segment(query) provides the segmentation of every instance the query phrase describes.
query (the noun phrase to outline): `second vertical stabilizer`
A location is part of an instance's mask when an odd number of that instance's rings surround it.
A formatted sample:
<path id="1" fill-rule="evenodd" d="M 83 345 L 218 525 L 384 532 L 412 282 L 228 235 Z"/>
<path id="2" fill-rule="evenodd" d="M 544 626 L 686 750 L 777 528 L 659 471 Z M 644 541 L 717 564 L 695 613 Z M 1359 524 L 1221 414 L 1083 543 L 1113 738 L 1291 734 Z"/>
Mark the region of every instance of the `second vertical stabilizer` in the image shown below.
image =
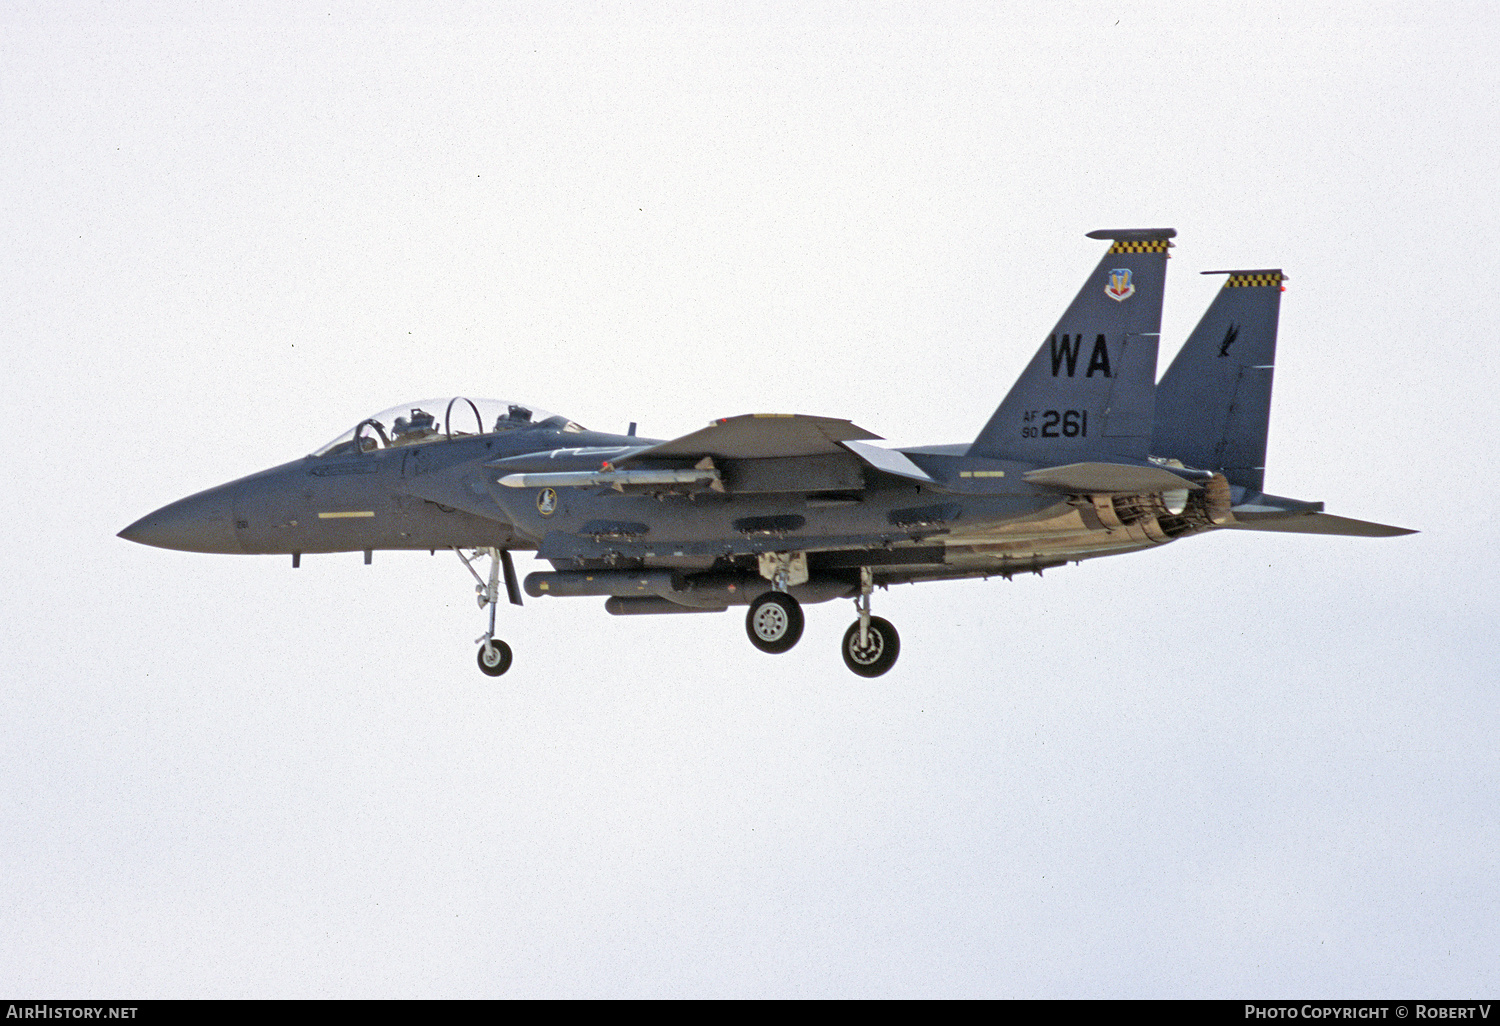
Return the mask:
<path id="1" fill-rule="evenodd" d="M 1230 276 L 1158 384 L 1152 455 L 1182 460 L 1188 466 L 1222 472 L 1230 482 L 1256 492 L 1262 491 L 1280 301 L 1285 278 L 1280 269 L 1203 272 Z"/>

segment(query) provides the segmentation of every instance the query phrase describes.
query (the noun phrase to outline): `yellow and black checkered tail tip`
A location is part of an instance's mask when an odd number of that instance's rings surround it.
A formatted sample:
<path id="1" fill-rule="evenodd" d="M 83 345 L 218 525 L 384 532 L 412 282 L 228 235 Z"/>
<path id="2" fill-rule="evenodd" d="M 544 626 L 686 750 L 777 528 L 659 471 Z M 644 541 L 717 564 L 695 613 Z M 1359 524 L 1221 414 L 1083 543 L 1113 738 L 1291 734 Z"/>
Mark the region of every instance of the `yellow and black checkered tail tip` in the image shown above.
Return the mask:
<path id="1" fill-rule="evenodd" d="M 1279 269 L 1252 269 L 1248 270 L 1221 270 L 1200 272 L 1205 275 L 1224 274 L 1229 276 L 1226 281 L 1225 288 L 1250 288 L 1263 287 L 1284 289 L 1283 282 L 1289 279 Z"/>
<path id="2" fill-rule="evenodd" d="M 1169 240 L 1177 234 L 1174 228 L 1159 228 L 1157 229 L 1106 229 L 1089 232 L 1086 237 L 1094 239 L 1108 239 L 1114 241 L 1108 253 L 1114 254 L 1121 253 L 1164 252 L 1174 246 Z"/>

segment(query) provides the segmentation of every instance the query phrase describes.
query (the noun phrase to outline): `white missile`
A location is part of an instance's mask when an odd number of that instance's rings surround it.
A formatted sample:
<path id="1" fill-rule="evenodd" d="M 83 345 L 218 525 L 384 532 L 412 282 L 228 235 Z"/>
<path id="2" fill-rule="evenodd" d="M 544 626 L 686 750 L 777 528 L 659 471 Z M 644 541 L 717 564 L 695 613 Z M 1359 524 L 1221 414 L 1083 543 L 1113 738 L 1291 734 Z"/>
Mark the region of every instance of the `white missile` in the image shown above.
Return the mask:
<path id="1" fill-rule="evenodd" d="M 656 469 L 608 470 L 509 474 L 497 479 L 500 485 L 512 488 L 572 487 L 609 486 L 619 488 L 630 486 L 707 484 L 716 490 L 722 488 L 719 470 L 711 469 Z"/>

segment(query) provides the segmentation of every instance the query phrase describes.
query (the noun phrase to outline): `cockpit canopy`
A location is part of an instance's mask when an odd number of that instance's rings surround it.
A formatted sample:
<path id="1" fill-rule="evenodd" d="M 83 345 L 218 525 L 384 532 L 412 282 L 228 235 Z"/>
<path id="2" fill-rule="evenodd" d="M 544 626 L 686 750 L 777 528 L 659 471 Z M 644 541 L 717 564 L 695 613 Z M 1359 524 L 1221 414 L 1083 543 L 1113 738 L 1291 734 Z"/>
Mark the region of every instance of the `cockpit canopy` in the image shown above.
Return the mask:
<path id="1" fill-rule="evenodd" d="M 585 431 L 582 426 L 562 416 L 531 406 L 502 400 L 457 397 L 432 399 L 403 403 L 367 418 L 313 453 L 314 457 L 369 452 L 377 449 L 409 446 L 436 441 L 530 428 L 575 433 Z"/>

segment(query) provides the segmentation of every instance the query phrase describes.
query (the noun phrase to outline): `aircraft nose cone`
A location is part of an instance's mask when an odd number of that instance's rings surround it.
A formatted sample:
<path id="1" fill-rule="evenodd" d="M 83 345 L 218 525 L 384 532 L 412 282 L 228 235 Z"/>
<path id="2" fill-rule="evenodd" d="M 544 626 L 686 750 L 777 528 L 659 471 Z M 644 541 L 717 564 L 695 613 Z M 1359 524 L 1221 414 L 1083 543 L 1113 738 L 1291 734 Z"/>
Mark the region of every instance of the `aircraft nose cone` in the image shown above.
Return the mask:
<path id="1" fill-rule="evenodd" d="M 215 488 L 174 502 L 142 518 L 118 533 L 119 537 L 142 544 L 175 550 L 210 553 L 244 553 L 235 532 L 232 496 L 227 488 Z"/>

